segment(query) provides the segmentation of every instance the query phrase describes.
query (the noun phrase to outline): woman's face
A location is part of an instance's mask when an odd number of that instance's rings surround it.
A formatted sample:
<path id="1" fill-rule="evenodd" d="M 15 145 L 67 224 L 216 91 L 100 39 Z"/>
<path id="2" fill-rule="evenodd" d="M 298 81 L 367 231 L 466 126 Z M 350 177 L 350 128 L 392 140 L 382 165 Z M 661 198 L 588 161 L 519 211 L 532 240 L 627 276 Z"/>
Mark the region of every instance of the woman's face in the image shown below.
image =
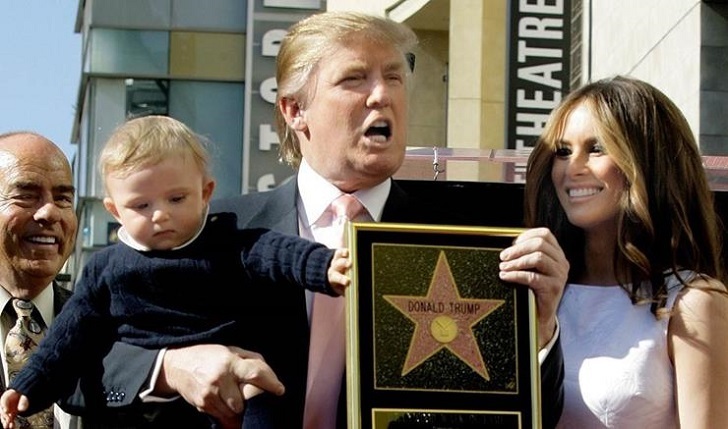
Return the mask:
<path id="1" fill-rule="evenodd" d="M 604 142 L 599 141 L 596 135 L 593 115 L 585 104 L 581 104 L 568 115 L 562 137 L 558 142 L 551 175 L 559 201 L 571 223 L 587 232 L 606 227 L 614 228 L 621 209 L 620 201 L 626 189 L 626 180 L 612 158 L 605 150 Z"/>

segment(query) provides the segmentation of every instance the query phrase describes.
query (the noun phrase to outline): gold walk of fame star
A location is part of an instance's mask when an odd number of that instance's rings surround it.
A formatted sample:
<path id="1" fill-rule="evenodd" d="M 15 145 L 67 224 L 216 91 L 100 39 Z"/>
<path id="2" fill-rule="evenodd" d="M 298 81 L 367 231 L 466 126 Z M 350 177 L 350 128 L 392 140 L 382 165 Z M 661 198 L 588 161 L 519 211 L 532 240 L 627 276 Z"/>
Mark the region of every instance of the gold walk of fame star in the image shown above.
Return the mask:
<path id="1" fill-rule="evenodd" d="M 441 250 L 437 264 L 426 296 L 383 295 L 384 299 L 415 323 L 415 329 L 402 372 L 402 377 L 407 374 L 443 348 L 447 348 L 486 380 L 490 378 L 472 330 L 473 326 L 503 304 L 505 300 L 461 298 L 445 254 Z"/>

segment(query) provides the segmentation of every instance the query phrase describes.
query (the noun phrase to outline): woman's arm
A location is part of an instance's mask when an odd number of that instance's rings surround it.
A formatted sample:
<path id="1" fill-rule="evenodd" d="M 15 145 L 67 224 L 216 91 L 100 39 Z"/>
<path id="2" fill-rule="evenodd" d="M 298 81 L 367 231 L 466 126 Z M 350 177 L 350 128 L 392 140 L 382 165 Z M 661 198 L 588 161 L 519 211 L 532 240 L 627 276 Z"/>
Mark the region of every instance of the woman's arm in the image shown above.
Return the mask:
<path id="1" fill-rule="evenodd" d="M 675 369 L 676 393 L 680 425 L 683 428 L 709 428 L 728 427 L 728 407 L 725 399 L 728 395 L 728 314 L 728 296 L 725 292 L 725 287 L 719 282 L 699 279 L 683 290 L 676 300 L 668 327 L 668 350 Z M 709 286 L 724 291 L 708 290 Z"/>

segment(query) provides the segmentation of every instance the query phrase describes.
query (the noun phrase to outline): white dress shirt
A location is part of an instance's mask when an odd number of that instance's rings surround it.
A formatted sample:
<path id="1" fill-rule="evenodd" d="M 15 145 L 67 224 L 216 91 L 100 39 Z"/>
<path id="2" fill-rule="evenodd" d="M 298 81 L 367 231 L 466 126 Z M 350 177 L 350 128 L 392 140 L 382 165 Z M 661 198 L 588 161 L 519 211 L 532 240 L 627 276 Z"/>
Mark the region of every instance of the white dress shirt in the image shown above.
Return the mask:
<path id="1" fill-rule="evenodd" d="M 321 241 L 318 235 L 316 222 L 328 208 L 331 202 L 343 193 L 332 184 L 313 170 L 304 159 L 301 163 L 297 177 L 299 194 L 297 204 L 300 236 L 315 241 Z M 352 194 L 358 198 L 369 213 L 373 221 L 379 222 L 392 185 L 391 178 L 370 189 L 355 192 Z M 558 318 L 555 331 L 548 344 L 538 352 L 538 360 L 541 365 L 553 347 L 559 335 Z M 306 290 L 307 311 L 310 319 L 313 292 Z"/>
<path id="2" fill-rule="evenodd" d="M 310 240 L 321 242 L 325 232 L 319 226 L 317 222 L 335 199 L 342 194 L 340 190 L 312 169 L 305 160 L 302 159 L 297 176 L 298 194 L 297 208 L 299 228 L 299 235 Z M 391 188 L 391 178 L 376 186 L 365 190 L 357 191 L 352 194 L 360 201 L 369 214 L 372 220 L 378 222 L 381 218 L 382 212 Z M 306 296 L 307 312 L 310 318 L 313 292 L 306 290 Z"/>

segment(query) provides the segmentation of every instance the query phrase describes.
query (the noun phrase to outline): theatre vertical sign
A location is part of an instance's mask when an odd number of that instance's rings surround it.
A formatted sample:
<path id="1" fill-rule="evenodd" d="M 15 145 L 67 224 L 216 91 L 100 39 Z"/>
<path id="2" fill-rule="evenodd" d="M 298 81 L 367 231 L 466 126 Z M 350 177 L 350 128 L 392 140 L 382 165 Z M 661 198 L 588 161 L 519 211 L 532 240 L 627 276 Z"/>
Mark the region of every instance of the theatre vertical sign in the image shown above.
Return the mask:
<path id="1" fill-rule="evenodd" d="M 541 133 L 550 112 L 560 101 L 564 93 L 568 92 L 570 79 L 571 13 L 571 0 L 510 0 L 510 37 L 508 51 L 508 65 L 507 149 L 522 149 L 534 146 L 536 139 Z M 525 177 L 525 164 L 517 165 L 510 174 L 513 181 L 523 181 Z"/>
<path id="2" fill-rule="evenodd" d="M 276 79 L 276 59 L 282 38 L 286 35 L 288 27 L 295 22 L 317 12 L 324 10 L 326 3 L 322 0 L 248 0 L 248 15 L 246 49 L 245 106 L 243 153 L 243 180 L 242 187 L 243 193 L 268 191 L 295 172 L 289 166 L 279 162 L 279 143 L 274 122 L 274 112 L 277 86 Z"/>

